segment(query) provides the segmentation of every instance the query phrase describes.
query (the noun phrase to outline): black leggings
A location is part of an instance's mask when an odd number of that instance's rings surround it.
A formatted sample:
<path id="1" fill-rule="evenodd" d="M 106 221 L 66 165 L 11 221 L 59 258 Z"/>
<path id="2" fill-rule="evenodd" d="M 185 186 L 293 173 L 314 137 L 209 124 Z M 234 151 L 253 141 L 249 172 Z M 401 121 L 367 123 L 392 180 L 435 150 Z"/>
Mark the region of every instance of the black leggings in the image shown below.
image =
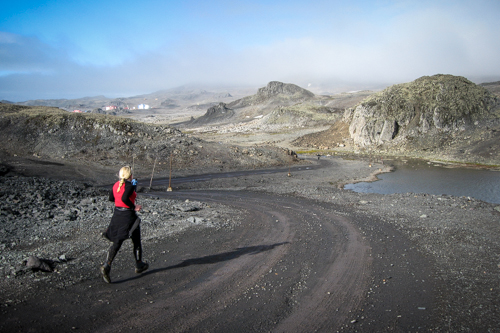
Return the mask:
<path id="1" fill-rule="evenodd" d="M 140 227 L 137 227 L 133 232 L 131 237 L 133 244 L 133 249 L 134 257 L 137 263 L 142 261 L 142 249 L 141 242 Z M 108 251 L 107 259 L 106 263 L 110 266 L 116 255 L 121 247 L 125 239 L 113 242 Z"/>

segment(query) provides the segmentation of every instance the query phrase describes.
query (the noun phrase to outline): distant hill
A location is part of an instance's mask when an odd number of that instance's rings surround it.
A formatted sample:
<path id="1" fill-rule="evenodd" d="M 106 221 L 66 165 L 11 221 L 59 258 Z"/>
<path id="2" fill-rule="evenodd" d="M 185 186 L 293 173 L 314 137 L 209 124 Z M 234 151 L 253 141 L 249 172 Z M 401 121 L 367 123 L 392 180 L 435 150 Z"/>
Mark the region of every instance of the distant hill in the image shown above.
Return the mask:
<path id="1" fill-rule="evenodd" d="M 276 81 L 270 81 L 266 87 L 259 88 L 255 95 L 245 97 L 241 99 L 232 102 L 228 104 L 228 108 L 233 109 L 239 109 L 239 113 L 249 116 L 266 115 L 276 106 L 287 106 L 311 100 L 315 98 L 315 95 L 311 92 L 296 85 L 288 83 L 284 83 Z"/>
<path id="2" fill-rule="evenodd" d="M 197 125 L 221 123 L 235 123 L 252 120 L 256 117 L 262 117 L 269 114 L 278 107 L 282 108 L 306 102 L 313 101 L 316 97 L 313 93 L 296 85 L 292 84 L 275 81 L 271 81 L 265 87 L 259 88 L 256 94 L 239 99 L 229 103 L 220 103 L 219 105 L 209 108 L 204 115 L 192 121 L 189 125 Z"/>
<path id="3" fill-rule="evenodd" d="M 480 84 L 480 86 L 482 86 L 492 93 L 498 97 L 500 97 L 500 81 L 495 81 L 497 82 L 489 82 Z"/>
<path id="4" fill-rule="evenodd" d="M 222 102 L 228 103 L 240 97 L 247 96 L 249 92 L 248 88 L 241 88 L 235 87 L 230 91 L 224 88 L 216 88 L 212 91 L 191 86 L 183 86 L 170 89 L 157 91 L 152 93 L 133 96 L 129 97 L 111 98 L 100 96 L 87 97 L 72 99 L 63 99 L 31 100 L 14 104 L 29 106 L 39 106 L 56 107 L 68 111 L 78 110 L 105 113 L 104 111 L 106 106 L 115 106 L 119 107 L 108 114 L 120 114 L 128 109 L 137 109 L 140 104 L 144 104 L 148 105 L 149 109 L 184 110 L 196 109 L 201 105 L 208 105 L 212 106 Z"/>

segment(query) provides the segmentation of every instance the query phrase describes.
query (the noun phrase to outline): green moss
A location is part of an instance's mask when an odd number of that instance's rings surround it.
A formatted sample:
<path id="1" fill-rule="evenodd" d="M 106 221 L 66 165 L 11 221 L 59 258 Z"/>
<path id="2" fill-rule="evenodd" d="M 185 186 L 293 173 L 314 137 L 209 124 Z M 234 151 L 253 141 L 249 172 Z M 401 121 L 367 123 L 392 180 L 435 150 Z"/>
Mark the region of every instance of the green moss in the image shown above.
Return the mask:
<path id="1" fill-rule="evenodd" d="M 389 119 L 394 119 L 402 112 L 408 112 L 413 113 L 418 111 L 427 112 L 433 112 L 437 110 L 445 120 L 460 118 L 465 116 L 477 114 L 491 110 L 496 104 L 493 96 L 488 90 L 481 86 L 475 84 L 463 77 L 450 75 L 440 75 L 424 76 L 412 82 L 394 85 L 378 93 L 371 95 L 360 103 L 361 106 L 375 108 L 375 116 L 383 116 Z"/>
<path id="2" fill-rule="evenodd" d="M 492 164 L 488 164 L 473 162 L 468 162 L 452 160 L 436 159 L 434 158 L 430 160 L 447 164 L 449 164 L 464 165 L 469 167 L 488 168 L 499 168 L 500 166 L 500 165 Z"/>
<path id="3" fill-rule="evenodd" d="M 313 150 L 303 150 L 295 152 L 298 154 L 308 155 L 312 154 L 316 154 L 320 153 L 323 154 L 328 153 L 328 151 L 316 149 L 311 149 Z"/>

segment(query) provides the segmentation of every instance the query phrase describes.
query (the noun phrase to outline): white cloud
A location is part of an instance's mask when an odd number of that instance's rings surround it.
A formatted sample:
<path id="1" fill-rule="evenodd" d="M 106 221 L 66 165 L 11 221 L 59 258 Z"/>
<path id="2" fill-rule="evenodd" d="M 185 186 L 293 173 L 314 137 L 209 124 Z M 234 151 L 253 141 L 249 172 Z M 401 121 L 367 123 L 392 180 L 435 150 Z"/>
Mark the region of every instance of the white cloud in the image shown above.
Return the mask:
<path id="1" fill-rule="evenodd" d="M 500 77 L 500 46 L 497 41 L 500 30 L 494 11 L 488 2 L 479 2 L 469 14 L 468 9 L 448 3 L 449 8 L 430 5 L 422 8 L 403 10 L 399 7 L 384 8 L 375 12 L 380 16 L 390 11 L 392 15 L 386 20 L 365 15 L 342 20 L 342 26 L 337 26 L 338 22 L 323 23 L 318 30 L 311 29 L 308 34 L 297 36 L 281 32 L 279 39 L 267 38 L 260 44 L 253 34 L 250 43 L 246 45 L 246 35 L 232 37 L 239 40 L 229 40 L 224 36 L 191 32 L 174 39 L 166 38 L 167 42 L 154 50 L 137 50 L 124 46 L 125 57 L 118 48 L 106 54 L 107 61 L 93 60 L 94 66 L 82 60 L 86 54 L 98 54 L 97 50 L 80 50 L 69 42 L 53 46 L 36 38 L 0 32 L 0 99 L 16 100 L 38 98 L 74 97 L 103 94 L 115 96 L 150 92 L 192 82 L 264 85 L 273 80 L 297 83 L 290 80 L 336 81 L 399 83 L 413 80 L 421 76 L 441 73 L 479 77 Z M 109 61 L 113 52 L 117 52 L 117 61 Z M 82 59 L 74 55 L 81 51 Z"/>

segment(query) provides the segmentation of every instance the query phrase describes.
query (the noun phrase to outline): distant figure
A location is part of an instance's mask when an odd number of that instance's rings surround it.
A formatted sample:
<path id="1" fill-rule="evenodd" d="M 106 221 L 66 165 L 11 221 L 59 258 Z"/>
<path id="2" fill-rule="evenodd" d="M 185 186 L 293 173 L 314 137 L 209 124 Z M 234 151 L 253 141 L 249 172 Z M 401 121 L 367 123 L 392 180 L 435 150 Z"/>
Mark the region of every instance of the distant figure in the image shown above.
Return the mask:
<path id="1" fill-rule="evenodd" d="M 318 159 L 319 160 L 320 160 L 321 154 L 319 154 L 317 155 Z"/>
<path id="2" fill-rule="evenodd" d="M 119 181 L 114 184 L 109 196 L 109 200 L 115 203 L 115 209 L 109 226 L 103 236 L 114 243 L 109 248 L 105 264 L 100 268 L 100 272 L 103 278 L 106 283 L 111 283 L 110 275 L 111 265 L 124 240 L 131 238 L 133 243 L 133 250 L 136 268 L 135 273 L 141 273 L 148 269 L 149 265 L 142 261 L 142 251 L 140 229 L 140 220 L 136 213 L 143 207 L 140 205 L 135 205 L 136 193 L 136 179 L 132 180 L 132 172 L 130 166 L 123 166 L 119 172 Z"/>

